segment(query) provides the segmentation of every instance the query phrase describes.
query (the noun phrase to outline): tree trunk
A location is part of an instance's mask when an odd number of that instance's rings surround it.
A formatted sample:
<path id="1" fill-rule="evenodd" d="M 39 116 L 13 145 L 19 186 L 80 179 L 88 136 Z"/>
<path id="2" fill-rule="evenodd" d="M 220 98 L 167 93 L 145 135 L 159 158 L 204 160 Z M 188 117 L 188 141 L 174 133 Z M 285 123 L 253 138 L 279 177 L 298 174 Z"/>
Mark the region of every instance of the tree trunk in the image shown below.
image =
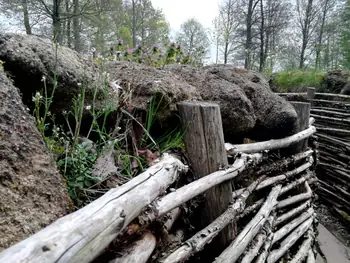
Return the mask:
<path id="1" fill-rule="evenodd" d="M 132 17 L 133 15 L 132 22 L 132 44 L 135 49 L 136 45 L 136 0 L 132 0 Z"/>
<path id="2" fill-rule="evenodd" d="M 25 30 L 26 30 L 26 34 L 30 35 L 32 34 L 32 30 L 30 25 L 29 16 L 28 8 L 28 4 L 27 0 L 22 0 L 23 15 Z"/>
<path id="3" fill-rule="evenodd" d="M 80 17 L 79 13 L 80 11 L 79 4 L 79 0 L 73 0 L 73 16 L 74 14 L 73 20 L 73 24 L 74 42 L 74 49 L 79 52 L 81 50 L 80 41 Z"/>
<path id="4" fill-rule="evenodd" d="M 250 69 L 251 67 L 251 58 L 252 38 L 252 30 L 253 18 L 253 14 L 256 4 L 257 6 L 258 0 L 254 5 L 254 0 L 249 0 L 248 5 L 248 10 L 246 20 L 246 37 L 245 50 L 246 54 L 245 59 L 245 67 L 246 69 Z"/>
<path id="5" fill-rule="evenodd" d="M 62 41 L 62 32 L 61 25 L 60 8 L 61 0 L 54 0 L 53 3 L 52 21 L 53 29 L 53 34 L 54 42 L 60 43 L 61 45 Z"/>
<path id="6" fill-rule="evenodd" d="M 302 26 L 302 46 L 301 50 L 300 61 L 299 65 L 300 69 L 303 69 L 304 68 L 305 60 L 305 54 L 309 40 L 310 34 L 311 17 L 311 13 L 313 8 L 313 0 L 308 0 L 307 8 L 306 8 L 305 12 L 305 16 L 304 23 Z"/>
<path id="7" fill-rule="evenodd" d="M 259 72 L 262 72 L 264 69 L 264 40 L 265 28 L 264 11 L 264 7 L 263 0 L 260 0 L 260 4 L 261 18 L 260 37 L 260 59 L 259 68 Z"/>
<path id="8" fill-rule="evenodd" d="M 329 0 L 325 0 L 322 16 L 322 19 L 318 41 L 316 49 L 316 68 L 319 69 L 321 65 L 321 47 L 323 40 L 323 35 L 325 23 L 326 17 L 327 16 Z"/>
<path id="9" fill-rule="evenodd" d="M 72 45 L 71 30 L 71 21 L 72 20 L 68 19 L 66 21 L 66 33 L 67 45 L 70 49 Z M 69 1 L 70 0 L 66 0 L 65 5 L 66 10 L 66 14 L 70 14 Z"/>

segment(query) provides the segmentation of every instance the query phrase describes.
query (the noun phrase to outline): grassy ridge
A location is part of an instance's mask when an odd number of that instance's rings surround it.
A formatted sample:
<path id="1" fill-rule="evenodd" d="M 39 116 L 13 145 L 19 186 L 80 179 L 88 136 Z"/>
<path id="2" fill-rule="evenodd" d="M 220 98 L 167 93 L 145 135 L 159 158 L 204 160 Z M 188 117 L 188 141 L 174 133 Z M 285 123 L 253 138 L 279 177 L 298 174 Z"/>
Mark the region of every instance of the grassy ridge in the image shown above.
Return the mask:
<path id="1" fill-rule="evenodd" d="M 306 91 L 306 88 L 309 87 L 321 88 L 323 83 L 324 78 L 326 74 L 326 72 L 314 70 L 301 70 L 283 71 L 272 75 L 270 84 L 272 89 L 276 92 L 301 92 Z"/>

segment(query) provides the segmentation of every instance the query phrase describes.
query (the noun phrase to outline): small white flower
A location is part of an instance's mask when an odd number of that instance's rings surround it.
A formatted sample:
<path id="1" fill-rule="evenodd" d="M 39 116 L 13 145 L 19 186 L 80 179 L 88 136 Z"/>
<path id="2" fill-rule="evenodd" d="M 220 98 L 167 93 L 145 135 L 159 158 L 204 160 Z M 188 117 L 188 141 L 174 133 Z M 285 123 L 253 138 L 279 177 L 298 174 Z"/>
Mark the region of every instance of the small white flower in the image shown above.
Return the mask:
<path id="1" fill-rule="evenodd" d="M 41 81 L 41 82 L 45 82 L 46 81 L 46 77 L 47 76 L 43 75 Z"/>
<path id="2" fill-rule="evenodd" d="M 85 108 L 87 109 L 85 110 L 90 110 L 91 109 L 91 105 L 87 105 Z"/>
<path id="3" fill-rule="evenodd" d="M 61 113 L 64 115 L 68 114 L 67 113 L 67 111 L 65 110 Z"/>
<path id="4" fill-rule="evenodd" d="M 78 87 L 81 87 L 82 85 L 82 83 L 77 83 Z"/>
<path id="5" fill-rule="evenodd" d="M 96 52 L 96 50 L 93 46 L 91 49 L 91 52 Z"/>

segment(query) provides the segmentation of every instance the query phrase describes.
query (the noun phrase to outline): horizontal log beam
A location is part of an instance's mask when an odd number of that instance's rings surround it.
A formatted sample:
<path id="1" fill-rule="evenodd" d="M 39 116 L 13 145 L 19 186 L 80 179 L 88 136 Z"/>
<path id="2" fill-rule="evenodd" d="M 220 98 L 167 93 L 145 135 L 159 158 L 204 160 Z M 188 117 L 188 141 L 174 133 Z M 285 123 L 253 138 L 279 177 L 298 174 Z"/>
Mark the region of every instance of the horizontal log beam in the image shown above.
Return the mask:
<path id="1" fill-rule="evenodd" d="M 262 154 L 256 154 L 252 155 L 244 155 L 240 158 L 236 160 L 234 164 L 230 167 L 213 173 L 197 180 L 180 188 L 173 192 L 161 198 L 152 204 L 152 209 L 153 213 L 150 214 L 151 220 L 164 215 L 173 209 L 183 204 L 193 198 L 203 193 L 209 189 L 226 181 L 234 178 L 247 168 L 260 162 L 262 158 Z"/>
<path id="2" fill-rule="evenodd" d="M 286 148 L 296 143 L 308 138 L 316 132 L 316 128 L 314 126 L 310 126 L 309 128 L 303 131 L 291 136 L 281 139 L 277 139 L 261 142 L 246 144 L 234 145 L 229 143 L 225 143 L 226 151 L 227 149 L 228 154 L 249 153 L 256 153 L 265 151 L 274 150 L 285 148 Z"/>

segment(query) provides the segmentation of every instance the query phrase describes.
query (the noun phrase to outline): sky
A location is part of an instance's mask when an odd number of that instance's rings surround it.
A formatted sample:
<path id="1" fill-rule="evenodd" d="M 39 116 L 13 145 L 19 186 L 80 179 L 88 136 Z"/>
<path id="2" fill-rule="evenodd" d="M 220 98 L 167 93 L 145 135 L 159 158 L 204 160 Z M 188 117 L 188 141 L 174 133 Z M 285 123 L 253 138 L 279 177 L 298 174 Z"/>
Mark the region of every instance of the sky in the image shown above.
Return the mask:
<path id="1" fill-rule="evenodd" d="M 171 36 L 174 36 L 180 28 L 181 24 L 190 18 L 195 18 L 206 28 L 212 28 L 212 23 L 213 19 L 217 16 L 218 12 L 218 8 L 219 0 L 152 0 L 153 6 L 162 9 L 164 14 L 170 25 L 171 29 Z M 215 47 L 211 47 L 210 56 L 211 54 L 210 62 L 213 62 L 215 55 Z"/>
<path id="2" fill-rule="evenodd" d="M 151 0 L 154 6 L 162 9 L 172 29 L 177 30 L 181 27 L 179 26 L 188 19 L 194 17 L 202 24 L 207 28 L 211 27 L 213 19 L 214 19 L 218 12 L 218 0 L 157 0 Z"/>

